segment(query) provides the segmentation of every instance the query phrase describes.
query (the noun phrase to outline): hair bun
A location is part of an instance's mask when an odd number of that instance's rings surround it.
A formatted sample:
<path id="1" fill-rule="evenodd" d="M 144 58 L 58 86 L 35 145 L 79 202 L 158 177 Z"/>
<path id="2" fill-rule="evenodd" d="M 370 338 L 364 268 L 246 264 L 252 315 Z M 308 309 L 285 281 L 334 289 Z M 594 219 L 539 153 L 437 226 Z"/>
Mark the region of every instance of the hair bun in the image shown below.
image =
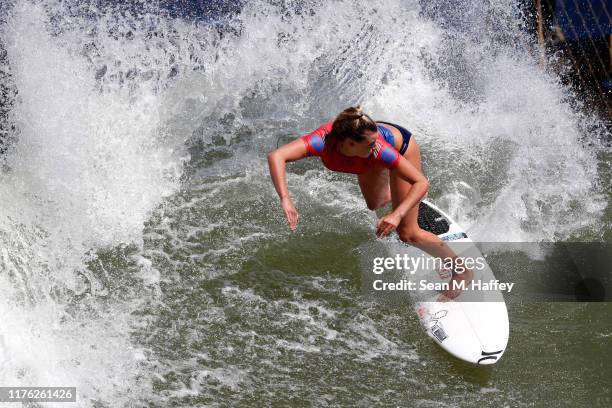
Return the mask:
<path id="1" fill-rule="evenodd" d="M 356 115 L 355 119 L 359 119 L 363 117 L 364 115 L 364 113 L 360 105 L 354 107 L 354 114 Z"/>

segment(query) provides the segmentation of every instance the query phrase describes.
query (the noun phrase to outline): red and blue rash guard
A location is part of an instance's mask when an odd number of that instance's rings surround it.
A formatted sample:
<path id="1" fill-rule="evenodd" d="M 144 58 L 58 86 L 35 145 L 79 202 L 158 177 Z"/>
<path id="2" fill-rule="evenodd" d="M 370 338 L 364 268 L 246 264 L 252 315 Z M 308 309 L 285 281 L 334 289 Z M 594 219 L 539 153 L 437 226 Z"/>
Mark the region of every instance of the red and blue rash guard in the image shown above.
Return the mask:
<path id="1" fill-rule="evenodd" d="M 397 150 L 386 141 L 378 131 L 378 134 L 371 155 L 366 158 L 355 156 L 346 156 L 337 151 L 333 143 L 329 143 L 327 135 L 330 133 L 333 122 L 329 122 L 310 133 L 300 137 L 306 145 L 308 156 L 320 156 L 325 167 L 333 171 L 357 174 L 361 174 L 378 165 L 391 169 L 396 168 L 400 160 L 400 155 Z"/>

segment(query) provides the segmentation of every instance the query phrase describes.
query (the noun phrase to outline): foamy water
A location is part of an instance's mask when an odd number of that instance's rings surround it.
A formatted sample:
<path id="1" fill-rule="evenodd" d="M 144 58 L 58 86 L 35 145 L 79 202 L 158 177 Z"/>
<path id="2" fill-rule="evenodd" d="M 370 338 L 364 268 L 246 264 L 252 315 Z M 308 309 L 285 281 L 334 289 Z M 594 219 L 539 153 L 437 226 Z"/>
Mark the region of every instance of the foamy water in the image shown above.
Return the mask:
<path id="1" fill-rule="evenodd" d="M 388 403 L 399 390 L 377 368 L 394 369 L 415 396 L 415 405 L 430 406 L 449 401 L 439 396 L 419 392 L 415 378 L 437 378 L 417 350 L 421 342 L 416 323 L 362 302 L 356 290 L 358 259 L 352 248 L 372 237 L 376 216 L 366 209 L 353 177 L 329 173 L 311 162 L 289 166 L 288 182 L 300 213 L 300 228 L 295 235 L 287 231 L 268 174 L 264 155 L 282 138 L 298 136 L 331 119 L 341 108 L 359 103 L 375 118 L 398 122 L 413 131 L 422 151 L 424 171 L 432 183 L 432 200 L 465 226 L 474 241 L 533 241 L 601 237 L 607 227 L 602 215 L 608 203 L 599 179 L 597 155 L 606 149 L 597 142 L 602 130 L 597 118 L 578 110 L 570 91 L 539 66 L 534 47 L 521 31 L 512 2 L 462 2 L 455 12 L 461 19 L 447 20 L 444 3 L 397 0 L 277 2 L 254 0 L 212 22 L 171 17 L 152 6 L 119 14 L 120 6 L 91 7 L 83 2 L 20 1 L 10 6 L 0 32 L 6 48 L 11 84 L 18 92 L 10 113 L 16 141 L 4 156 L 5 167 L 0 180 L 0 384 L 77 386 L 80 406 L 150 404 L 266 403 L 274 392 L 286 399 L 292 393 L 320 406 L 359 399 L 362 404 Z M 495 385 L 454 390 L 464 403 L 528 399 L 508 381 Z M 378 379 L 365 388 L 360 372 Z M 339 358 L 336 376 L 326 364 Z M 435 387 L 442 390 L 452 378 L 445 376 Z M 344 390 L 328 387 L 342 377 Z M 296 361 L 313 361 L 304 372 Z M 258 394 L 252 401 L 234 396 Z M 277 384 L 264 393 L 262 383 Z M 313 372 L 327 382 L 311 380 Z"/>

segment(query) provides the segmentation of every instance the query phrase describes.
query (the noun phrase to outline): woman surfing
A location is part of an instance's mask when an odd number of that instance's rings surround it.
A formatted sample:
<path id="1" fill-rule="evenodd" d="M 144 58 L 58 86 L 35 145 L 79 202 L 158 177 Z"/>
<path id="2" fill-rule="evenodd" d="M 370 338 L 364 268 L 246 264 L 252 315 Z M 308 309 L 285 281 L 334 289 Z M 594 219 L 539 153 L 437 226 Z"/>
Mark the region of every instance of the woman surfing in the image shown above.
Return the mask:
<path id="1" fill-rule="evenodd" d="M 392 202 L 392 211 L 378 220 L 376 234 L 380 239 L 396 231 L 400 240 L 417 247 L 433 256 L 445 259 L 456 259 L 457 255 L 436 235 L 419 227 L 418 218 L 419 204 L 427 193 L 430 184 L 422 173 L 420 149 L 413 135 L 406 129 L 399 125 L 386 122 L 375 122 L 357 106 L 346 109 L 337 116 L 334 121 L 324 124 L 315 130 L 269 153 L 268 160 L 271 177 L 280 200 L 289 228 L 295 231 L 298 223 L 298 213 L 290 197 L 286 180 L 286 163 L 311 156 L 320 156 L 325 167 L 333 171 L 357 174 L 359 185 L 367 206 L 371 210 L 376 210 Z M 453 272 L 453 280 L 471 280 L 473 273 L 470 269 L 461 274 Z M 442 295 L 448 298 L 455 298 L 461 291 L 448 290 Z"/>

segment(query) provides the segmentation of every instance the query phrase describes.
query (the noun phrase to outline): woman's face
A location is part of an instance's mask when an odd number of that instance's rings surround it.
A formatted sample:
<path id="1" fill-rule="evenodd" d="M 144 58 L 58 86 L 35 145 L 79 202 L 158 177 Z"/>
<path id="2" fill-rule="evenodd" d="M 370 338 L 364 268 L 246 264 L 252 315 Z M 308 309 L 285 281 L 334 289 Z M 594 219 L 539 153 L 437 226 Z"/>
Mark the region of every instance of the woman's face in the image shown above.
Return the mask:
<path id="1" fill-rule="evenodd" d="M 344 140 L 343 149 L 343 154 L 347 156 L 357 156 L 365 158 L 369 157 L 371 154 L 377 138 L 377 132 L 370 131 L 366 130 L 362 135 L 366 138 L 360 142 L 358 142 L 352 139 L 348 138 Z"/>

